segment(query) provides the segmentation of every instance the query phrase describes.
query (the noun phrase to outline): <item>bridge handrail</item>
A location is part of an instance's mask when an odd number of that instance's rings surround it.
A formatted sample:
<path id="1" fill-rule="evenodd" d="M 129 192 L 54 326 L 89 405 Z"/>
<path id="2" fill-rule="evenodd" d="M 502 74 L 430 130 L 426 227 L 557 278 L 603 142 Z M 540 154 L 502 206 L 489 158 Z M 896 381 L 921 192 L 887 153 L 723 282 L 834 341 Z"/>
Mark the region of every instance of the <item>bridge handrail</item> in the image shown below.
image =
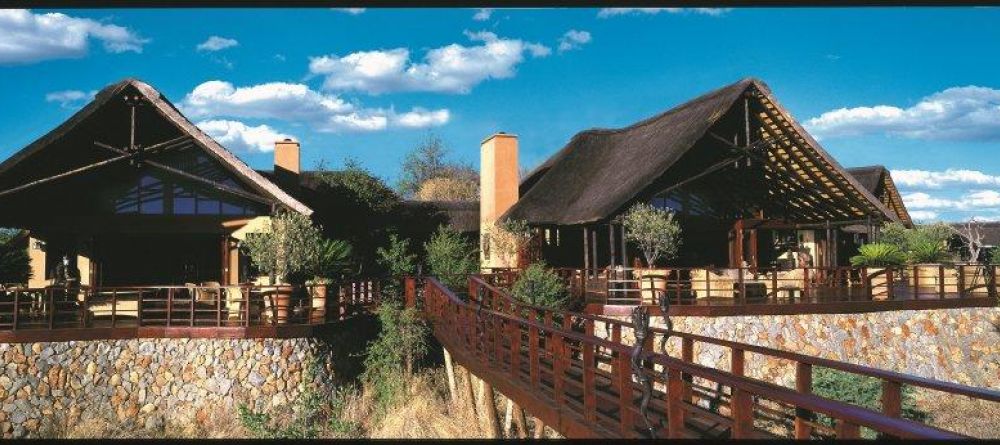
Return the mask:
<path id="1" fill-rule="evenodd" d="M 710 337 L 675 330 L 669 331 L 670 335 L 695 341 L 733 348 L 797 362 L 880 379 L 996 402 L 1000 402 L 1000 391 L 948 382 L 881 369 L 868 366 L 844 362 L 761 346 Z M 635 326 L 631 322 L 597 315 L 547 308 L 518 301 L 506 291 L 487 282 L 479 276 L 473 276 L 469 279 L 478 286 L 486 288 L 494 295 L 499 295 L 509 303 L 517 305 L 525 309 L 549 312 L 554 314 L 567 315 L 576 318 L 593 320 L 634 330 Z M 669 333 L 666 329 L 650 326 L 650 333 L 662 335 Z"/>
<path id="2" fill-rule="evenodd" d="M 948 438 L 959 438 L 963 436 L 913 421 L 895 417 L 869 409 L 786 388 L 739 375 L 700 365 L 653 352 L 646 352 L 644 358 L 663 366 L 665 373 L 678 378 L 683 373 L 730 386 L 736 392 L 761 395 L 768 399 L 828 415 L 853 426 L 863 426 L 899 437 Z M 446 302 L 467 313 L 475 310 L 479 317 L 504 320 L 510 324 L 525 326 L 536 335 L 557 336 L 555 341 L 557 345 L 568 339 L 595 346 L 606 348 L 615 353 L 619 363 L 628 355 L 631 348 L 621 343 L 608 341 L 599 337 L 584 334 L 483 307 L 482 302 L 466 302 L 459 298 L 449 289 L 432 277 L 426 277 L 423 295 L 424 307 L 434 321 L 452 321 L 443 316 L 441 303 Z M 433 300 L 436 293 L 444 297 L 440 303 Z M 668 394 L 669 398 L 675 402 L 682 396 Z M 553 356 L 553 361 L 566 360 L 565 357 Z M 537 359 L 538 353 L 529 351 L 529 356 Z M 679 437 L 679 431 L 671 431 L 670 436 Z M 561 354 L 565 354 L 565 349 L 553 348 Z M 674 430 L 680 425 L 670 422 Z M 465 320 L 474 320 L 470 315 L 466 315 Z M 536 349 L 539 343 L 535 342 L 530 345 Z M 674 382 L 669 382 L 670 388 L 675 388 Z M 652 377 L 661 377 L 653 371 Z M 476 283 L 472 277 L 470 287 Z M 679 411 L 675 411 L 675 415 L 684 415 Z M 407 290 L 415 287 L 407 284 Z M 627 380 L 631 385 L 631 375 Z M 496 354 L 501 346 L 497 345 Z M 484 353 L 490 352 L 484 347 Z M 622 414 L 627 407 L 622 407 Z"/>

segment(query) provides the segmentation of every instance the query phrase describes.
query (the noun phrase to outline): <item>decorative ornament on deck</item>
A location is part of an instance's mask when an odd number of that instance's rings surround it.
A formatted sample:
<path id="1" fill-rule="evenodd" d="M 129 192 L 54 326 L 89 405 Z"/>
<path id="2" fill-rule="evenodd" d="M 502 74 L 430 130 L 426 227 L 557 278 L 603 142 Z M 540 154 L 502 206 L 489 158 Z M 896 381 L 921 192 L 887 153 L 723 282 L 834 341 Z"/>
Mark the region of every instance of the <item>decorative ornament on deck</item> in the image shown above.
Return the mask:
<path id="1" fill-rule="evenodd" d="M 649 334 L 649 315 L 646 307 L 640 305 L 635 307 L 632 311 L 631 315 L 635 336 L 635 343 L 630 357 L 632 371 L 642 390 L 642 396 L 639 407 L 639 410 L 648 432 L 649 438 L 656 439 L 656 430 L 649 421 L 648 412 L 648 408 L 652 393 L 652 387 L 650 379 L 643 371 L 643 349 Z"/>

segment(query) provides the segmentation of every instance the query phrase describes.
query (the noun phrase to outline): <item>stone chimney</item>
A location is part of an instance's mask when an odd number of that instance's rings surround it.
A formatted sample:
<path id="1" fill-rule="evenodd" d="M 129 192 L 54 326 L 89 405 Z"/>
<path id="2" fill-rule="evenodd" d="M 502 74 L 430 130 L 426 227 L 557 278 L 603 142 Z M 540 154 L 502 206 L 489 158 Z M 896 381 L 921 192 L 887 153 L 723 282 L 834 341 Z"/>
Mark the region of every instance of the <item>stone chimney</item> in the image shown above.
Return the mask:
<path id="1" fill-rule="evenodd" d="M 481 267 L 514 267 L 516 263 L 516 255 L 508 256 L 493 252 L 489 242 L 488 231 L 493 225 L 519 198 L 518 140 L 516 135 L 499 132 L 487 138 L 481 143 L 480 186 L 480 230 L 481 238 L 480 251 Z"/>
<path id="2" fill-rule="evenodd" d="M 300 143 L 287 138 L 283 140 L 275 142 L 274 159 L 274 175 L 276 180 L 281 187 L 287 189 L 297 187 L 299 183 L 300 165 Z"/>

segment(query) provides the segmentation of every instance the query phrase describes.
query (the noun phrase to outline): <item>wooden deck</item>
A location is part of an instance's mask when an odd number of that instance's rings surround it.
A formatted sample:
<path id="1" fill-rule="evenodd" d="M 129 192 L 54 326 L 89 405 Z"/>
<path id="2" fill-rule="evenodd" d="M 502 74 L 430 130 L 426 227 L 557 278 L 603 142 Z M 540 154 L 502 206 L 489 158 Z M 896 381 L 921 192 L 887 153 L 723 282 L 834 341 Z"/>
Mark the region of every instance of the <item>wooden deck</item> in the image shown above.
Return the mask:
<path id="1" fill-rule="evenodd" d="M 407 305 L 421 306 L 432 324 L 435 336 L 456 360 L 564 436 L 572 438 L 859 438 L 862 428 L 870 428 L 884 437 L 946 439 L 962 436 L 901 418 L 900 394 L 903 383 L 999 403 L 1000 392 L 947 383 L 755 346 L 655 329 L 642 347 L 624 344 L 624 331 L 637 328 L 626 322 L 572 312 L 551 310 L 519 304 L 502 290 L 472 276 L 467 302 L 430 277 L 420 287 L 414 278 L 408 278 L 405 285 Z M 822 366 L 883 380 L 883 410 L 876 411 L 812 395 L 809 384 L 813 366 Z M 797 369 L 795 390 L 745 376 L 746 353 L 762 354 L 793 361 Z M 730 349 L 730 370 L 708 368 L 692 362 L 696 342 L 717 344 Z M 682 357 L 674 358 L 650 350 L 659 336 L 682 342 Z M 609 338 L 594 336 L 594 323 L 607 323 Z M 819 413 L 834 419 L 832 426 L 816 420 Z M 648 388 L 635 378 L 639 374 L 650 380 Z M 648 409 L 641 409 L 642 397 L 648 391 Z"/>

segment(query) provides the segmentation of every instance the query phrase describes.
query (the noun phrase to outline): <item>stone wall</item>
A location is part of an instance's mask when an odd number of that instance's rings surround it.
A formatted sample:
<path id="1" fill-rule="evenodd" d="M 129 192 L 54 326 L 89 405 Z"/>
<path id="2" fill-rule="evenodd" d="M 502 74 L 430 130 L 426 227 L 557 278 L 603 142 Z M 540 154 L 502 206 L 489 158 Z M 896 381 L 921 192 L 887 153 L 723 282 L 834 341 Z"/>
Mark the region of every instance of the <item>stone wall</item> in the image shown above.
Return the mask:
<path id="1" fill-rule="evenodd" d="M 1000 307 L 880 312 L 856 314 L 826 314 L 716 317 L 672 317 L 674 330 L 794 352 L 967 385 L 991 388 L 1000 387 Z M 749 353 L 747 357 L 747 376 L 765 379 L 794 389 L 794 363 Z M 696 363 L 725 370 L 729 370 L 729 356 L 727 348 L 696 343 L 694 352 Z M 668 346 L 671 356 L 680 357 L 680 341 L 672 339 Z M 651 326 L 663 327 L 663 317 L 652 317 Z M 603 335 L 604 327 L 598 322 L 595 327 L 597 335 Z M 630 343 L 631 332 L 627 331 L 622 335 Z"/>
<path id="2" fill-rule="evenodd" d="M 126 427 L 161 428 L 166 420 L 174 421 L 181 417 L 210 415 L 208 410 L 223 407 L 235 410 L 237 404 L 244 403 L 258 410 L 268 410 L 294 400 L 307 385 L 322 385 L 334 378 L 334 356 L 328 341 L 312 338 L 286 339 L 138 339 L 9 344 L 0 342 L 0 433 L 5 437 L 36 437 L 42 424 L 56 419 L 69 426 L 87 418 L 100 417 Z M 306 365 L 317 363 L 312 381 L 306 382 Z"/>

